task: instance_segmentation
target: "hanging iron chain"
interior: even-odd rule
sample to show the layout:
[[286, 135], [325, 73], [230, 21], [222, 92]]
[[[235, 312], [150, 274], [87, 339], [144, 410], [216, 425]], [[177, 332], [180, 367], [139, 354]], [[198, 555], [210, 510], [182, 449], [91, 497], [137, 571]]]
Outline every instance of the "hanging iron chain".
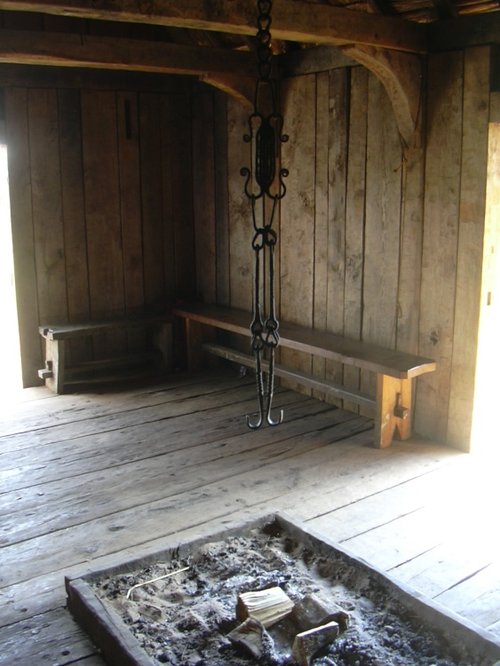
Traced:
[[257, 0], [257, 31], [256, 38], [258, 43], [257, 47], [258, 65], [259, 78], [263, 81], [268, 81], [271, 75], [272, 65], [271, 31], [270, 31], [272, 20], [271, 16], [272, 6], [272, 0]]
[[[277, 420], [271, 416], [274, 387], [275, 352], [279, 344], [279, 323], [276, 316], [274, 252], [277, 241], [276, 231], [272, 229], [278, 203], [286, 191], [283, 180], [288, 174], [286, 169], [277, 169], [279, 162], [279, 144], [289, 138], [281, 132], [283, 120], [278, 107], [277, 81], [272, 78], [271, 18], [272, 0], [257, 0], [257, 43], [258, 77], [256, 84], [253, 113], [249, 117], [249, 133], [244, 136], [244, 140], [253, 146], [254, 154], [251, 168], [243, 167], [240, 173], [246, 178], [245, 193], [251, 203], [254, 234], [252, 241], [254, 260], [253, 317], [250, 327], [251, 346], [255, 359], [257, 392], [259, 411], [252, 417], [247, 416], [247, 425], [253, 429], [261, 428], [265, 420], [269, 425], [278, 425], [283, 419], [282, 409]], [[262, 293], [265, 289], [267, 297], [268, 315], [263, 315]], [[268, 362], [267, 382], [264, 381], [264, 368], [265, 354]], [[261, 97], [266, 99], [262, 105]], [[272, 108], [268, 109], [270, 100]]]

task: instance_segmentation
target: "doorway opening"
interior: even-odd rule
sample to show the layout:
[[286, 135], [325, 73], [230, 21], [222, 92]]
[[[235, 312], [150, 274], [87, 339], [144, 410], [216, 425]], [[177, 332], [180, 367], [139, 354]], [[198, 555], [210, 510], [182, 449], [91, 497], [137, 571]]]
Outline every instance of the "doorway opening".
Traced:
[[12, 398], [22, 387], [22, 379], [19, 334], [15, 287], [10, 205], [8, 171], [7, 147], [4, 143], [0, 143], [0, 300], [2, 312], [2, 322], [0, 328], [0, 346], [3, 351], [2, 359], [3, 375], [3, 380], [0, 384], [0, 397], [4, 404], [6, 399]]
[[489, 126], [488, 161], [484, 245], [483, 254], [483, 272], [481, 294], [481, 304], [472, 431], [471, 450], [481, 454], [500, 456], [500, 439], [495, 416], [499, 407], [499, 398], [500, 356], [498, 343], [500, 336], [500, 104], [495, 104], [499, 112]]

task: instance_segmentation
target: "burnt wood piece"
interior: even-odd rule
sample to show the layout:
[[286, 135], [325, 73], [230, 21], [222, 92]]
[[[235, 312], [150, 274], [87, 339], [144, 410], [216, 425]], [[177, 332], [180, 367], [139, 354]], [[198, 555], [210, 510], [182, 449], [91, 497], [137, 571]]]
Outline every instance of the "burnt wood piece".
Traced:
[[[171, 314], [165, 315], [142, 316], [76, 324], [46, 325], [39, 327], [39, 333], [45, 340], [45, 367], [38, 371], [39, 377], [45, 381], [47, 387], [59, 394], [66, 392], [70, 381], [65, 361], [65, 344], [67, 340], [89, 337], [97, 334], [116, 331], [127, 331], [135, 328], [154, 327], [161, 329], [172, 321]], [[110, 364], [117, 365], [117, 359], [107, 359], [103, 361], [85, 364], [87, 366], [106, 367]], [[144, 360], [150, 357], [145, 353]], [[125, 362], [125, 357], [118, 362]]]
[[[418, 376], [436, 370], [436, 362], [431, 359], [393, 350], [323, 331], [316, 330], [280, 321], [280, 343], [282, 347], [337, 361], [343, 364], [374, 372], [378, 378], [375, 398], [319, 380], [309, 375], [280, 367], [276, 374], [287, 377], [292, 372], [294, 381], [310, 387], [318, 388], [318, 382], [325, 392], [343, 396], [356, 403], [375, 407], [375, 422], [374, 445], [380, 449], [390, 445], [395, 434], [403, 441], [412, 435], [412, 380]], [[173, 310], [173, 314], [185, 320], [188, 365], [190, 372], [201, 368], [205, 331], [215, 328], [250, 337], [249, 323], [252, 318], [248, 312], [216, 305], [195, 304], [178, 306]], [[246, 365], [250, 364], [250, 357], [219, 345], [207, 344], [204, 348], [212, 353]]]

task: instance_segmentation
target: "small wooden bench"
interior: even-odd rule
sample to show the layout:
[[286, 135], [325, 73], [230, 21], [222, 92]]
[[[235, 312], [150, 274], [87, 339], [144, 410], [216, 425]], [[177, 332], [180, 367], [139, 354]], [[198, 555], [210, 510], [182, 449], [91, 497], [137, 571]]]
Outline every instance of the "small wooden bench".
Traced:
[[[135, 355], [128, 355], [84, 363], [70, 369], [66, 367], [66, 341], [91, 336], [112, 331], [127, 330], [138, 328], [153, 327], [158, 331], [164, 330], [165, 325], [172, 323], [172, 315], [164, 315], [142, 316], [76, 324], [49, 325], [39, 326], [39, 333], [45, 340], [45, 367], [38, 371], [39, 377], [44, 380], [47, 386], [56, 393], [65, 393], [71, 384], [77, 383], [71, 380], [77, 372], [84, 369], [95, 373], [104, 369], [116, 368], [132, 361], [138, 364], [144, 363], [153, 356], [151, 352], [142, 352]], [[165, 350], [163, 344], [160, 351], [165, 361]]]
[[[390, 445], [395, 434], [401, 439], [409, 439], [412, 429], [412, 380], [422, 374], [434, 371], [436, 367], [435, 361], [410, 354], [388, 349], [326, 332], [314, 330], [280, 321], [280, 346], [314, 355], [373, 372], [377, 375], [376, 397], [374, 397], [280, 365], [275, 368], [276, 375], [331, 396], [342, 398], [373, 409], [375, 420], [374, 442], [376, 447], [384, 448]], [[249, 324], [252, 316], [247, 312], [220, 306], [195, 304], [175, 307], [173, 313], [185, 321], [188, 367], [191, 371], [198, 369], [201, 365], [203, 350], [246, 366], [254, 366], [253, 357], [207, 340], [206, 327], [215, 328], [250, 337]]]

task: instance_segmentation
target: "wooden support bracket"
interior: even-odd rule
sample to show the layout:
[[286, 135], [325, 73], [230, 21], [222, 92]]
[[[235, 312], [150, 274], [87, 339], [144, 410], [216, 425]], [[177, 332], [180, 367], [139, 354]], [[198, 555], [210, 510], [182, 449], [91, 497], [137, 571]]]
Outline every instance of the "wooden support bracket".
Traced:
[[350, 45], [342, 48], [342, 51], [374, 73], [384, 86], [392, 104], [400, 134], [406, 146], [412, 148], [419, 147], [421, 139], [419, 130], [423, 89], [423, 68], [424, 62], [422, 57], [414, 54], [367, 46]]
[[378, 373], [377, 378], [376, 413], [375, 418], [375, 434], [374, 441], [379, 448], [389, 447], [395, 434], [402, 441], [410, 437], [412, 428], [412, 379], [400, 379]]
[[199, 77], [199, 80], [224, 92], [235, 99], [243, 105], [246, 109], [250, 110], [253, 108], [253, 104], [255, 89], [255, 78], [246, 76], [239, 76], [228, 74], [211, 73]]

